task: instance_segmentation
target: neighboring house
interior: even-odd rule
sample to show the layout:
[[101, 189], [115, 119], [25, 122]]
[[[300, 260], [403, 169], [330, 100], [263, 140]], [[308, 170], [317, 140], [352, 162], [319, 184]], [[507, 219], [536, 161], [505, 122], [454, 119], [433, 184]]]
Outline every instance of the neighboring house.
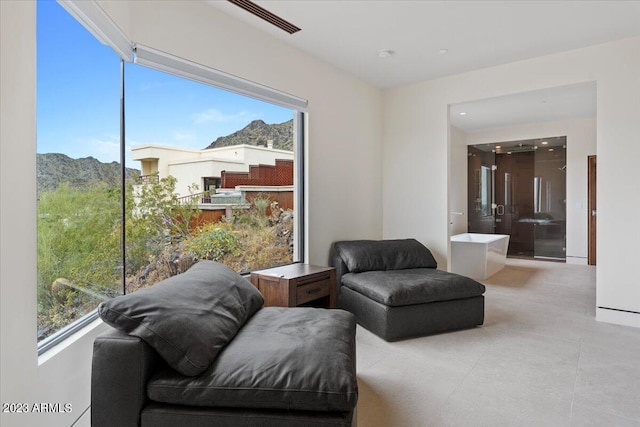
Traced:
[[[186, 198], [191, 195], [198, 194], [198, 208], [202, 211], [201, 220], [206, 222], [217, 221], [222, 217], [231, 215], [232, 208], [244, 207], [256, 196], [268, 197], [284, 209], [293, 209], [293, 170], [294, 152], [274, 148], [269, 140], [267, 147], [247, 145], [239, 145], [200, 150], [150, 144], [132, 148], [132, 159], [141, 162], [141, 174], [139, 182], [143, 183], [151, 179], [159, 179], [169, 176], [176, 178], [176, 193]], [[192, 188], [195, 183], [198, 189]]]
[[[275, 149], [270, 144], [266, 147], [247, 145], [239, 145], [200, 150], [189, 149], [177, 147], [149, 144], [131, 148], [133, 160], [141, 161], [141, 179], [157, 174], [160, 179], [170, 175], [177, 179], [176, 192], [182, 196], [190, 195], [189, 187], [196, 183], [199, 191], [211, 191], [222, 187], [223, 172], [249, 172], [251, 166], [268, 165], [275, 166], [277, 161], [287, 160], [292, 162], [294, 158], [294, 152]], [[279, 185], [293, 185], [291, 182]], [[224, 188], [232, 188], [235, 186], [227, 186]]]

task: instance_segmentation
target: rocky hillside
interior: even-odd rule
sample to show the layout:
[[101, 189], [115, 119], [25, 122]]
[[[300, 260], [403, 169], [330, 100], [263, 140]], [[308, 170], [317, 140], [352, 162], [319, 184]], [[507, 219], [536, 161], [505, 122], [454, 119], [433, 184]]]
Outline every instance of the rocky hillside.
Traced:
[[[119, 185], [120, 181], [120, 166], [118, 162], [107, 163], [103, 163], [92, 157], [74, 159], [59, 153], [47, 153], [43, 154], [37, 154], [37, 172], [38, 192], [54, 190], [61, 182], [67, 182], [73, 187], [82, 187], [97, 181], [101, 182], [105, 182], [110, 185]], [[136, 169], [126, 168], [126, 175], [128, 179], [141, 173]]]
[[255, 120], [248, 124], [245, 128], [227, 136], [220, 137], [214, 141], [204, 149], [216, 148], [234, 145], [246, 144], [256, 146], [267, 146], [267, 140], [273, 140], [274, 148], [279, 149], [293, 151], [293, 119], [286, 122], [278, 124], [267, 124], [261, 120]]

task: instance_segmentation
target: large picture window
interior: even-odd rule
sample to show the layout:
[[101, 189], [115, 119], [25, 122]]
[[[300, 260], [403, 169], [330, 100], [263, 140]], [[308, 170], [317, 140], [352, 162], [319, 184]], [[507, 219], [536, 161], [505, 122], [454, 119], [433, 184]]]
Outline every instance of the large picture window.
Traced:
[[44, 351], [76, 327], [104, 300], [148, 286], [185, 270], [202, 258], [221, 262], [241, 273], [302, 260], [303, 248], [303, 112], [306, 101], [147, 48], [137, 64], [127, 62], [126, 40], [116, 46], [92, 36], [105, 33], [81, 16], [84, 24], [94, 28], [90, 33], [56, 2], [37, 1], [37, 38], [38, 328], [39, 351]]
[[126, 116], [128, 167], [140, 169], [140, 178], [129, 186], [126, 239], [127, 293], [183, 271], [199, 260], [208, 259], [224, 263], [239, 272], [244, 272], [299, 261], [294, 225], [298, 209], [295, 200], [296, 135], [294, 131], [294, 110], [262, 101], [171, 74], [134, 64], [126, 64]]

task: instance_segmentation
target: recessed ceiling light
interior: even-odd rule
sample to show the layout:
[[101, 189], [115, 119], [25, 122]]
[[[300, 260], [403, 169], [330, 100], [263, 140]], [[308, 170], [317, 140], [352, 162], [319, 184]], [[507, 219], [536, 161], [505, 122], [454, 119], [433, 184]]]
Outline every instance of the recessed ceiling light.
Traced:
[[513, 153], [511, 152], [507, 152], [508, 155], [511, 155]]
[[448, 49], [442, 48], [443, 49], [439, 49], [438, 53], [440, 54], [444, 54], [448, 53]]
[[464, 112], [460, 112], [459, 114], [462, 116], [466, 115], [468, 113]]
[[553, 148], [549, 148], [548, 151], [551, 152], [555, 150]]
[[498, 145], [494, 147], [497, 149], [500, 149], [501, 147], [502, 146]]
[[378, 53], [379, 58], [387, 58], [393, 55], [395, 51], [387, 49], [381, 49], [383, 50], [379, 50]]
[[541, 144], [543, 145], [547, 145], [548, 143], [548, 141], [542, 141]]

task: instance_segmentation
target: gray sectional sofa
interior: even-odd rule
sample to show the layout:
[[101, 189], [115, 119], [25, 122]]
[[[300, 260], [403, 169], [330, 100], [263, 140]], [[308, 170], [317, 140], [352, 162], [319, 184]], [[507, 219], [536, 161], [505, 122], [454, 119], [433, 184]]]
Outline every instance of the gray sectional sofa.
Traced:
[[300, 308], [263, 307], [263, 298], [250, 282], [224, 266], [210, 261], [202, 261], [184, 273], [132, 294], [115, 298], [99, 305], [99, 315], [115, 328], [99, 336], [94, 343], [91, 386], [91, 418], [93, 427], [164, 426], [355, 426], [355, 410], [358, 394], [355, 364], [355, 320], [353, 315], [343, 310]]
[[437, 270], [437, 264], [429, 249], [414, 239], [396, 240], [363, 240], [334, 242], [331, 252], [331, 263], [336, 269], [338, 305], [355, 315], [357, 323], [388, 341], [473, 327], [484, 324], [484, 298], [485, 286], [474, 280], [464, 276]]

